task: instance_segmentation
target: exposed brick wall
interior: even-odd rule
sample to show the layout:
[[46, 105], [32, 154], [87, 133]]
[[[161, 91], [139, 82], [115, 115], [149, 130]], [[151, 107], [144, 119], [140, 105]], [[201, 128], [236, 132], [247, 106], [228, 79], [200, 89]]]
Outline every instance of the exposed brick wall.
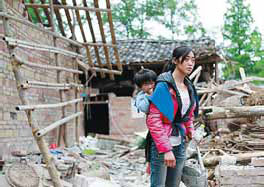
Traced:
[[109, 108], [110, 128], [110, 134], [113, 135], [120, 135], [120, 133], [124, 134], [125, 135], [130, 135], [134, 133], [134, 132], [138, 132], [142, 131], [147, 130], [145, 117], [137, 118], [133, 118], [132, 115], [132, 111], [131, 106], [132, 98], [130, 97], [118, 97], [110, 96], [109, 99]]
[[[36, 145], [32, 144], [33, 140], [31, 129], [28, 125], [28, 121], [25, 112], [20, 112], [15, 110], [15, 107], [21, 103], [16, 86], [16, 83], [11, 64], [7, 47], [4, 41], [0, 39], [0, 98], [1, 102], [0, 109], [0, 149], [5, 143], [5, 147], [14, 147], [30, 149], [36, 149]], [[13, 21], [9, 21], [10, 28], [13, 38], [52, 46], [53, 40], [52, 36], [33, 29], [22, 24], [17, 23]], [[48, 104], [60, 102], [59, 91], [56, 90], [31, 88], [26, 91], [26, 97], [30, 104]], [[42, 64], [55, 65], [53, 53], [29, 49], [21, 48], [16, 47], [14, 51], [19, 57], [29, 61], [29, 62]], [[57, 76], [56, 71], [21, 66], [21, 70], [24, 80], [57, 83]], [[62, 114], [61, 108], [57, 108], [53, 109], [46, 109], [33, 111], [33, 122], [42, 128], [60, 119]], [[21, 5], [12, 1], [8, 1], [7, 7], [9, 12], [13, 14], [19, 15], [23, 13], [23, 9], [21, 9]], [[75, 141], [75, 120], [71, 120], [67, 126], [69, 144], [72, 145]], [[72, 58], [61, 55], [57, 55], [62, 66], [70, 68], [74, 68], [74, 62]], [[73, 82], [73, 74], [71, 73], [61, 72], [61, 83]], [[48, 143], [56, 143], [57, 130], [54, 130], [44, 137]], [[57, 43], [60, 48], [65, 48], [71, 51], [73, 50], [67, 42], [58, 39]], [[65, 91], [65, 100], [70, 100], [74, 99], [74, 90]], [[66, 116], [74, 113], [74, 105], [70, 105], [66, 107]], [[0, 35], [3, 36], [4, 32], [2, 20], [0, 20]], [[80, 127], [79, 131], [83, 134], [82, 117], [79, 121]], [[15, 6], [15, 9], [11, 8], [10, 5]]]

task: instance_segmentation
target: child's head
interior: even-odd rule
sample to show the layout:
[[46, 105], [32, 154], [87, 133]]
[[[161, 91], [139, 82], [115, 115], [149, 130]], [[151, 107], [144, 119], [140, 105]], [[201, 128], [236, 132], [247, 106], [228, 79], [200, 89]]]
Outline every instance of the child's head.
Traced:
[[141, 69], [140, 71], [135, 74], [134, 81], [136, 85], [146, 93], [149, 94], [151, 94], [153, 90], [155, 83], [155, 82], [157, 78], [157, 74], [153, 71], [149, 69]]

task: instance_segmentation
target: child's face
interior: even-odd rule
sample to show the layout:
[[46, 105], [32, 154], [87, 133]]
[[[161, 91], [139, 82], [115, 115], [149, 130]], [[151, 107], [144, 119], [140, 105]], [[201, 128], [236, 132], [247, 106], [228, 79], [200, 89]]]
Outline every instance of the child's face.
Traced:
[[155, 84], [155, 82], [153, 81], [150, 81], [143, 83], [141, 87], [142, 91], [149, 95], [151, 95], [153, 91]]

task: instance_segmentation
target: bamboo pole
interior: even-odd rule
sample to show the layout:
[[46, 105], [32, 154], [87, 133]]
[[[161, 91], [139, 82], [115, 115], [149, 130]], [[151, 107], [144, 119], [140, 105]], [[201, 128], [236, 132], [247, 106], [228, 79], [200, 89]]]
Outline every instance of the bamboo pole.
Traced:
[[84, 42], [83, 45], [86, 46], [102, 46], [113, 47], [117, 47], [117, 45], [115, 44], [99, 43], [94, 43], [88, 42]]
[[[75, 41], [76, 38], [72, 23], [71, 22], [71, 17], [68, 9], [64, 9], [68, 24], [72, 35], [72, 37]], [[66, 0], [63, 0], [61, 1], [63, 5], [67, 5]]]
[[[94, 32], [93, 25], [90, 15], [89, 11], [85, 11], [86, 17], [90, 31], [92, 38], [93, 43], [97, 43], [96, 40], [95, 34]], [[104, 67], [103, 66], [99, 53], [98, 47], [96, 46], [94, 46], [95, 56], [96, 56], [96, 60], [100, 68]], [[93, 67], [94, 65], [92, 61], [91, 54], [90, 55], [90, 50], [89, 46], [85, 45], [88, 61], [88, 65], [89, 63], [90, 67]], [[87, 7], [87, 4], [86, 0], [83, 0], [84, 7]], [[100, 72], [101, 77], [104, 78], [105, 78], [105, 74], [102, 72]], [[92, 71], [95, 72], [97, 71]]]
[[0, 17], [4, 17], [4, 18], [13, 20], [20, 23], [31, 27], [32, 28], [42, 32], [46, 33], [55, 37], [63, 40], [68, 42], [73, 45], [78, 47], [82, 47], [82, 44], [78, 42], [67, 38], [59, 35], [55, 32], [53, 32], [38, 26], [26, 20], [17, 18], [15, 16], [0, 12]]
[[65, 106], [76, 103], [81, 102], [82, 100], [80, 97], [79, 99], [75, 99], [70, 101], [60, 103], [52, 104], [48, 104], [32, 105], [20, 105], [16, 106], [16, 110], [22, 111], [23, 110], [32, 110], [41, 109], [52, 108], [56, 108]]
[[45, 128], [37, 131], [36, 134], [37, 137], [39, 138], [43, 136], [52, 130], [58, 127], [58, 126], [65, 125], [65, 123], [83, 114], [81, 113], [83, 112], [80, 112], [76, 113], [62, 119], [51, 124]]
[[[66, 37], [66, 33], [65, 33], [62, 19], [60, 12], [60, 10], [58, 9], [54, 9], [54, 11], [57, 21], [59, 29], [60, 29], [62, 35]], [[53, 7], [54, 8], [54, 4]]]
[[[61, 146], [61, 138], [62, 138], [66, 147], [68, 147], [67, 136], [67, 130], [65, 126], [65, 125], [61, 126], [60, 126], [58, 134], [57, 145]], [[49, 0], [50, 9], [51, 17], [51, 23], [53, 33], [55, 31], [54, 16], [54, 9], [53, 0]], [[64, 98], [64, 92], [61, 90], [59, 90], [60, 103], [61, 102], [63, 102]], [[54, 55], [55, 61], [56, 66], [59, 66], [58, 56], [56, 52]], [[61, 83], [60, 78], [61, 71], [57, 71], [57, 83]], [[62, 114], [61, 118], [64, 118], [65, 116], [65, 106], [64, 106], [61, 108]], [[53, 46], [56, 47], [56, 37], [53, 37]]]
[[[32, 133], [42, 154], [44, 159], [50, 176], [55, 187], [62, 187], [59, 176], [52, 158], [49, 153], [47, 144], [43, 138], [36, 138], [35, 133], [38, 129], [38, 127], [32, 122], [32, 118], [31, 111], [27, 111], [26, 113], [28, 120], [29, 125], [32, 129]], [[22, 104], [28, 104], [28, 103], [25, 97], [25, 90], [20, 88], [19, 86], [23, 81], [23, 77], [19, 69], [20, 69], [20, 64], [16, 63], [15, 59], [11, 58], [12, 69], [14, 74], [20, 99], [21, 99]], [[3, 17], [3, 22], [5, 35], [9, 37], [10, 36], [11, 36], [9, 29], [9, 24], [8, 26], [7, 19], [9, 17]], [[0, 14], [5, 14], [6, 11], [5, 4], [4, 0], [0, 0]], [[7, 44], [10, 56], [13, 52], [13, 48]]]
[[[118, 70], [122, 71], [122, 64], [120, 62], [119, 56], [116, 44], [116, 40], [115, 36], [113, 23], [112, 18], [112, 12], [108, 12], [107, 15], [108, 13], [108, 20], [111, 34], [112, 42], [113, 45], [116, 45], [112, 48], [114, 49], [114, 54], [115, 56], [118, 69]], [[111, 10], [110, 3], [110, 1], [108, 0], [106, 0], [106, 4], [107, 8]]]
[[[42, 24], [43, 26], [43, 23], [39, 14], [38, 9], [39, 8], [32, 8], [37, 18], [38, 22]], [[34, 3], [34, 0], [30, 0], [30, 3]]]
[[19, 63], [27, 66], [40, 68], [44, 69], [53, 70], [64, 71], [73, 73], [78, 74], [83, 74], [83, 71], [79, 71], [79, 70], [72, 69], [61, 67], [48, 65], [42, 64], [38, 64], [29, 62], [23, 59], [22, 59], [15, 54], [13, 52], [12, 57]]
[[[75, 139], [77, 143], [78, 145], [79, 143], [79, 119], [77, 116], [75, 119]], [[78, 89], [76, 88], [75, 87], [74, 94], [75, 99], [79, 98], [78, 97]], [[74, 109], [76, 114], [78, 111], [78, 103], [75, 103]], [[77, 83], [77, 78], [78, 78], [76, 74], [73, 75], [73, 79], [75, 83], [76, 85]], [[78, 68], [78, 64], [76, 63], [75, 62], [75, 66], [76, 70]]]
[[[82, 7], [78, 6], [62, 5], [53, 5], [53, 8], [56, 9], [67, 9], [82, 10], [94, 12], [109, 12], [112, 10], [99, 8], [94, 8]], [[50, 5], [48, 4], [35, 4], [25, 3], [25, 6], [28, 8], [50, 8]]]
[[47, 45], [38, 44], [26, 41], [16, 39], [8, 37], [4, 37], [3, 40], [4, 40], [9, 44], [7, 45], [15, 46], [24, 47], [26, 48], [49, 52], [61, 54], [67, 56], [73, 57], [75, 58], [77, 57], [83, 60], [84, 56], [77, 53], [72, 52], [67, 50], [56, 47], [51, 46]]
[[87, 64], [82, 62], [83, 61], [77, 60], [78, 65], [82, 66], [81, 67], [86, 69], [87, 70], [93, 70], [97, 72], [111, 73], [113, 74], [120, 75], [123, 73], [120, 71], [114, 70], [110, 70], [105, 68], [91, 67]]
[[[96, 12], [96, 15], [98, 22], [100, 32], [102, 41], [104, 43], [106, 43], [105, 35], [103, 25], [101, 14], [100, 12]], [[105, 46], [103, 46], [106, 62], [109, 70], [112, 70], [112, 65], [110, 61], [109, 52], [107, 47]], [[95, 8], [99, 8], [99, 5], [98, 0], [94, 0], [94, 4]], [[109, 73], [110, 79], [114, 80], [114, 74], [110, 73], [110, 75]]]
[[72, 88], [70, 87], [53, 87], [47, 86], [35, 85], [23, 84], [22, 83], [21, 88], [26, 89], [32, 88], [47, 89], [63, 90], [66, 91], [64, 90], [69, 90]]
[[[87, 42], [83, 26], [81, 19], [81, 17], [78, 9], [75, 9], [75, 12], [77, 19], [80, 29], [82, 37], [84, 42]], [[76, 0], [72, 0], [74, 6], [76, 7], [77, 5]]]
[[[46, 18], [47, 16], [49, 26], [51, 26], [51, 19], [49, 13], [48, 8], [43, 8]], [[45, 4], [45, 0], [41, 0], [39, 1], [43, 4]]]
[[32, 85], [39, 85], [53, 87], [68, 87], [72, 88], [70, 87], [75, 87], [79, 88], [84, 87], [82, 84], [70, 83], [50, 83], [38, 81], [26, 81], [27, 84]]

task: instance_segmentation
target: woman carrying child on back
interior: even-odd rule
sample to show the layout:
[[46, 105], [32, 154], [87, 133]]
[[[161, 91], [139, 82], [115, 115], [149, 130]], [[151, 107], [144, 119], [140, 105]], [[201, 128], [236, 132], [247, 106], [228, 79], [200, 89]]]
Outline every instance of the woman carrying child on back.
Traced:
[[149, 97], [150, 102], [148, 115], [147, 116], [147, 124], [151, 137], [150, 150], [146, 150], [150, 152], [151, 187], [178, 187], [180, 183], [185, 159], [185, 142], [190, 140], [192, 138], [194, 130], [193, 125], [194, 114], [198, 114], [198, 103], [196, 91], [191, 82], [187, 77], [193, 70], [195, 63], [195, 55], [191, 48], [184, 46], [173, 49], [172, 60], [168, 65], [167, 71], [158, 76], [154, 92]]

